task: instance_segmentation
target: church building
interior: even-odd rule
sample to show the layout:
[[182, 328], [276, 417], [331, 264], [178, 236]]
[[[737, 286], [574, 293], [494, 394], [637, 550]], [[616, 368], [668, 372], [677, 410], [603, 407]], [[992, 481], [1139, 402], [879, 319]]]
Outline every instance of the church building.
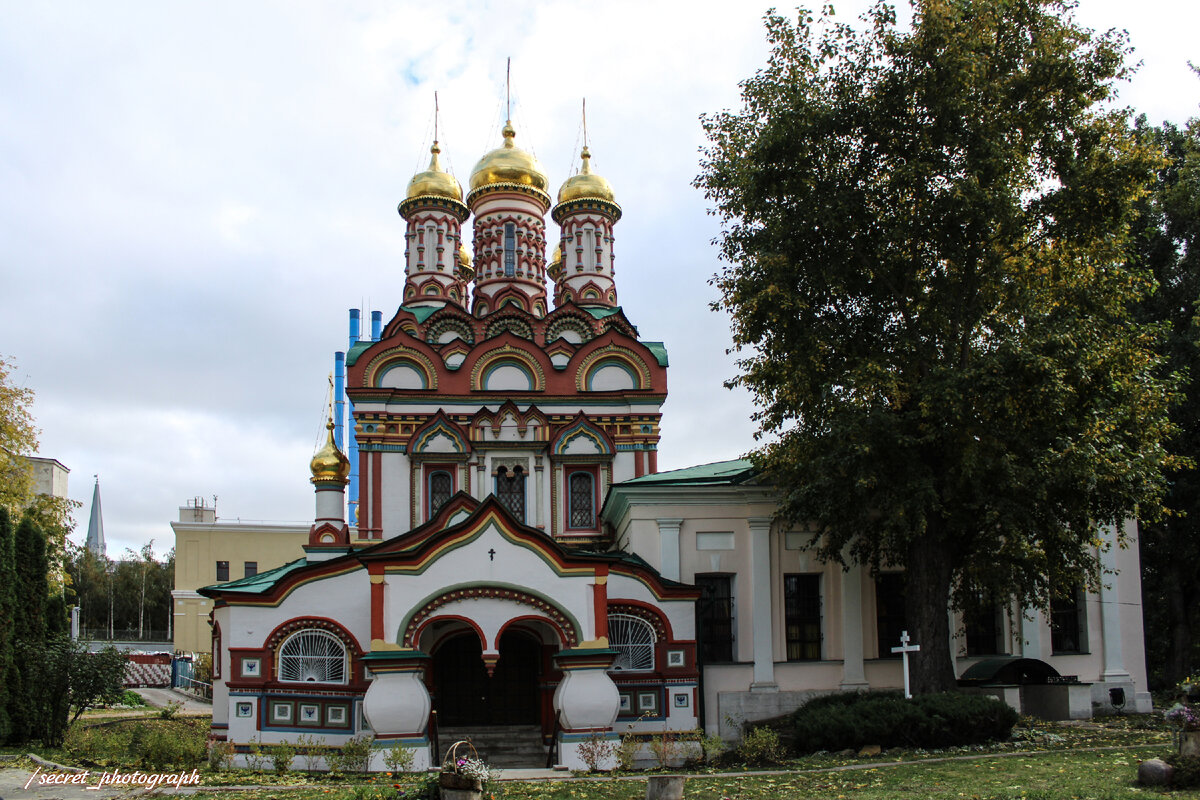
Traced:
[[[581, 744], [622, 734], [705, 731], [736, 739], [740, 723], [784, 714], [818, 693], [903, 685], [900, 663], [891, 653], [903, 626], [902, 576], [820, 563], [806, 547], [806, 534], [776, 522], [771, 487], [758, 482], [748, 461], [733, 461], [659, 473], [657, 455], [668, 365], [664, 343], [644, 340], [618, 304], [613, 238], [622, 213], [609, 182], [592, 171], [586, 145], [580, 170], [552, 194], [548, 176], [506, 123], [501, 145], [476, 163], [466, 192], [440, 164], [436, 140], [428, 169], [413, 177], [398, 210], [406, 225], [405, 280], [401, 305], [368, 341], [355, 342], [345, 355], [345, 392], [353, 406], [350, 457], [337, 444], [332, 418], [326, 443], [310, 463], [317, 507], [302, 559], [198, 591], [213, 600], [214, 736], [240, 748], [314, 735], [333, 747], [363, 733], [374, 737], [372, 768], [383, 769], [383, 751], [399, 743], [416, 750], [418, 769], [435, 763], [449, 736], [478, 736], [498, 725], [508, 738], [533, 737], [539, 760], [582, 768]], [[1080, 680], [1055, 694], [1064, 716], [1086, 716], [1121, 687], [1132, 705], [1147, 702], [1136, 547], [1111, 553], [1112, 585], [1050, 615], [999, 609], [986, 620], [956, 620], [959, 673], [996, 656], [1043, 661]], [[1013, 704], [1036, 702], [1035, 690], [989, 687]], [[548, 259], [547, 214], [561, 233]], [[348, 522], [346, 491], [353, 471], [356, 486]]]

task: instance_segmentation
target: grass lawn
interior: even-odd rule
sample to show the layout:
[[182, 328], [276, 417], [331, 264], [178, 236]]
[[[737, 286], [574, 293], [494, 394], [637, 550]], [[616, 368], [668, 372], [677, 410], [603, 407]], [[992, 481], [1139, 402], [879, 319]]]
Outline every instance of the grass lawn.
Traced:
[[[793, 798], [819, 798], [831, 800], [959, 799], [976, 800], [1118, 800], [1154, 798], [1200, 798], [1200, 791], [1162, 792], [1135, 786], [1137, 762], [1166, 752], [1160, 744], [1097, 752], [1061, 751], [1034, 755], [988, 756], [970, 760], [911, 762], [876, 768], [755, 775], [710, 774], [689, 776], [685, 790], [687, 800], [770, 800]], [[532, 799], [537, 800], [640, 800], [646, 796], [645, 778], [628, 778], [500, 783], [494, 800]], [[307, 787], [288, 790], [269, 788], [239, 792], [238, 798], [304, 800], [403, 800], [412, 786], [406, 779], [396, 788], [382, 775], [373, 782], [354, 786]], [[230, 797], [227, 793], [200, 793], [197, 799]]]
[[[737, 774], [745, 769], [733, 760], [724, 768], [708, 767], [690, 771], [684, 796], [690, 800], [774, 800], [778, 798], [819, 798], [833, 800], [881, 800], [933, 798], [977, 800], [1069, 800], [1118, 800], [1153, 797], [1200, 798], [1200, 790], [1167, 793], [1135, 786], [1137, 762], [1170, 752], [1170, 733], [1159, 717], [1130, 716], [1074, 725], [1023, 720], [1009, 742], [936, 751], [889, 750], [879, 756], [860, 759], [854, 755], [822, 753], [791, 759], [775, 774]], [[205, 787], [197, 797], [225, 800], [235, 798], [303, 800], [407, 800], [413, 796], [416, 780], [385, 775], [335, 776], [295, 772], [285, 775], [238, 770], [213, 773], [202, 760], [208, 719], [116, 719], [101, 713], [78, 721], [62, 750], [31, 749], [53, 760], [95, 768], [200, 767]], [[621, 776], [533, 782], [499, 782], [491, 800], [640, 800], [646, 796], [646, 776], [638, 773]], [[263, 788], [231, 792], [220, 787], [257, 785]]]

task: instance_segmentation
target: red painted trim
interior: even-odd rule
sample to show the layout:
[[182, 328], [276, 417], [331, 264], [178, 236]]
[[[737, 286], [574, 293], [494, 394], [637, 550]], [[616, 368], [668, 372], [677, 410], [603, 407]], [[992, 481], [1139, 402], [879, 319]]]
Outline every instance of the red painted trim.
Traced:
[[[384, 599], [385, 584], [372, 582], [371, 587], [371, 636], [372, 640], [384, 638]], [[376, 574], [382, 576], [383, 570], [379, 567], [372, 567], [369, 571], [373, 579]]]
[[[465, 616], [449, 614], [432, 616], [423, 621], [414, 632], [411, 640], [418, 645], [425, 628], [434, 621], [440, 621], [453, 620], [462, 622], [474, 631], [480, 640], [482, 650], [487, 651], [487, 638], [482, 629], [475, 621]], [[447, 639], [462, 633], [461, 629], [447, 632], [433, 644], [428, 652], [432, 655]]]
[[608, 611], [607, 588], [607, 583], [593, 583], [594, 622], [596, 634], [596, 638], [608, 636], [608, 628], [607, 619]]
[[629, 606], [638, 608], [652, 615], [660, 621], [666, 634], [666, 641], [675, 643], [673, 631], [668, 618], [659, 607], [642, 601], [625, 598], [615, 598], [608, 600], [608, 606], [617, 605]]
[[[561, 648], [567, 647], [568, 640], [560, 626], [551, 619], [547, 617], [534, 615], [523, 615], [517, 617], [511, 618], [502, 625], [497, 635], [496, 642], [497, 649], [498, 649], [500, 640], [503, 635], [514, 623], [527, 622], [531, 621], [548, 625], [554, 629], [559, 638], [558, 646]], [[527, 629], [518, 629], [532, 636], [534, 632]], [[545, 645], [538, 637], [538, 645]]]
[[372, 503], [372, 539], [382, 539], [382, 499], [381, 470], [382, 452], [374, 452], [372, 462], [372, 473], [371, 477], [373, 490]]
[[635, 469], [635, 478], [640, 478], [645, 474], [643, 458], [643, 451], [639, 450], [633, 451], [635, 463], [634, 465]]
[[649, 470], [650, 474], [655, 474], [658, 472], [657, 457], [657, 450], [648, 450], [649, 462]]

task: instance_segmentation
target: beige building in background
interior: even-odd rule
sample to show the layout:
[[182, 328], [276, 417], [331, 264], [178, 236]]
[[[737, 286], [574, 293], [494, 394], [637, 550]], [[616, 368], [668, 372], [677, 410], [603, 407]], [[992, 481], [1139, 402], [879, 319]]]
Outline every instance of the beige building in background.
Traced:
[[26, 459], [31, 465], [33, 474], [34, 488], [35, 493], [64, 498], [68, 497], [68, 475], [71, 470], [56, 459], [36, 456], [30, 456]]
[[304, 557], [303, 545], [307, 542], [310, 524], [277, 524], [217, 521], [216, 508], [208, 506], [201, 497], [179, 508], [179, 521], [170, 523], [175, 535], [175, 587], [172, 593], [173, 615], [173, 644], [176, 651], [202, 653], [211, 653], [212, 637], [208, 619], [213, 602], [197, 593], [198, 588], [263, 572]]

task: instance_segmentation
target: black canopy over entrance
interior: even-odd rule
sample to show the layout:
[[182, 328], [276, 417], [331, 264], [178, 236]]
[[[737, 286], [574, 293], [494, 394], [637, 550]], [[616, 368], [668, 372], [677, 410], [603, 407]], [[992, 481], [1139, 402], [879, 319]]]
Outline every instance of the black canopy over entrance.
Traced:
[[446, 726], [535, 724], [539, 722], [538, 684], [541, 671], [541, 645], [533, 636], [511, 629], [501, 636], [498, 648], [500, 655], [492, 676], [488, 676], [482, 657], [482, 644], [474, 632], [464, 632], [450, 636], [436, 647], [433, 654], [433, 707], [438, 712], [439, 724]]

